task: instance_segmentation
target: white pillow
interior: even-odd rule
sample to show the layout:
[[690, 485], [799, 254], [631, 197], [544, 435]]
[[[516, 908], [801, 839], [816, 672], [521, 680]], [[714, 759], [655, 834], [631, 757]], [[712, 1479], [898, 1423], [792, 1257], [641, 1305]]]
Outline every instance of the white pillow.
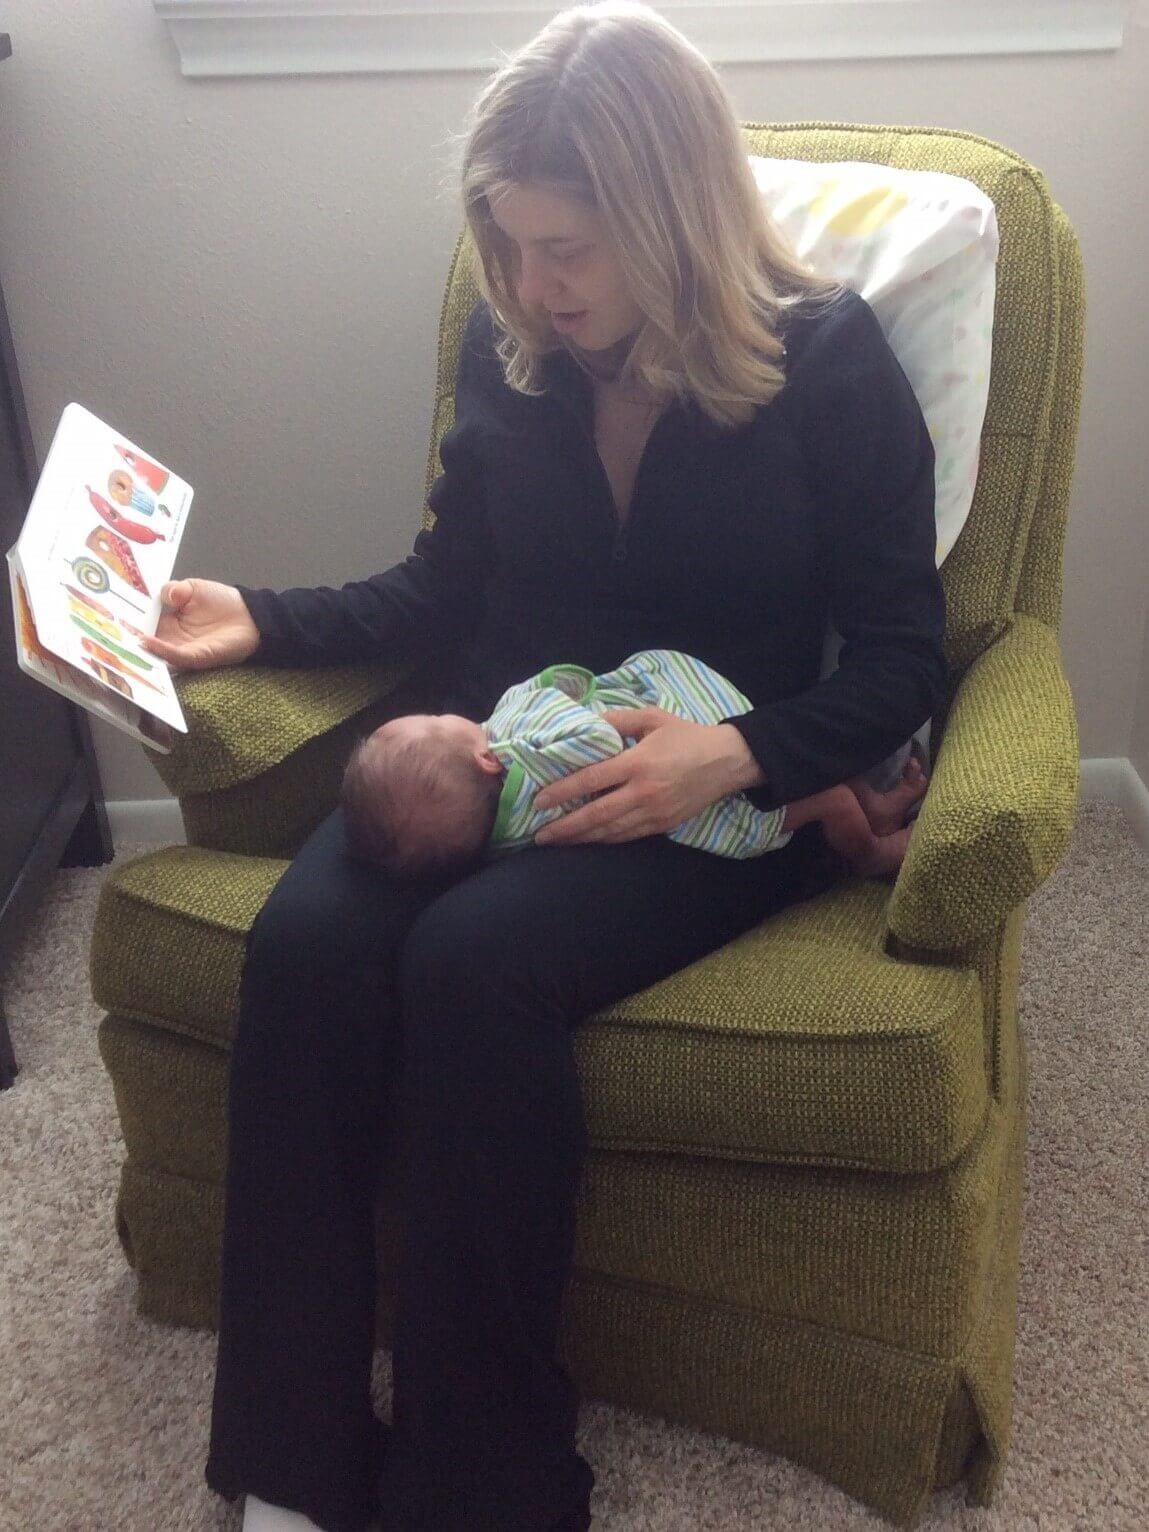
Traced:
[[905, 170], [862, 162], [818, 163], [750, 156], [752, 171], [773, 218], [805, 263], [860, 293], [872, 309], [919, 402], [935, 446], [937, 565], [949, 554], [968, 515], [973, 496], [988, 392], [998, 233], [994, 202], [969, 180], [940, 172]]

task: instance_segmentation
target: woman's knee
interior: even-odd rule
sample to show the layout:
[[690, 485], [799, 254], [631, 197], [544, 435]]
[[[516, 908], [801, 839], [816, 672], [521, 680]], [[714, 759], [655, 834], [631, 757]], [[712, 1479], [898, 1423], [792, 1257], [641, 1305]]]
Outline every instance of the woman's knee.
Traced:
[[320, 891], [303, 879], [290, 877], [290, 872], [276, 887], [258, 913], [247, 938], [244, 973], [249, 980], [254, 976], [271, 980], [282, 980], [290, 974], [294, 983], [310, 972], [320, 973], [340, 961], [342, 940], [347, 928], [331, 902], [324, 899]]
[[529, 942], [509, 911], [472, 889], [459, 886], [444, 893], [417, 916], [403, 940], [399, 964], [399, 989], [405, 1000], [416, 1004], [440, 996], [476, 1002], [497, 992], [506, 1001], [516, 997], [546, 1001], [544, 967], [533, 961]]
[[501, 1121], [546, 1122], [556, 1134], [565, 1123], [565, 1139], [576, 1146], [584, 1141], [585, 1123], [570, 1020], [554, 979], [518, 930], [491, 901], [458, 897], [453, 890], [422, 912], [407, 934], [398, 970], [404, 1061], [404, 1087], [418, 1116], [459, 1121], [493, 1109]]
[[303, 879], [296, 879], [293, 886], [280, 884], [259, 913], [249, 935], [241, 979], [239, 1013], [234, 1040], [236, 1072], [259, 1079], [295, 1074], [313, 1090], [330, 1087], [344, 1093], [374, 1081], [398, 1044], [394, 962], [381, 961], [340, 916], [337, 902], [327, 901]]
[[392, 957], [412, 914], [410, 895], [390, 884], [385, 874], [354, 862], [335, 849], [322, 845], [313, 852], [308, 848], [285, 872], [258, 914], [247, 941], [247, 966], [307, 982], [308, 975], [328, 976]]
[[342, 1075], [375, 1068], [378, 1057], [394, 1046], [397, 1037], [396, 954], [354, 920], [328, 888], [302, 877], [284, 878], [261, 910], [249, 934], [240, 985], [240, 1008], [235, 1040], [238, 1053], [276, 1061], [277, 1067], [293, 1059], [311, 1075], [333, 1072]]

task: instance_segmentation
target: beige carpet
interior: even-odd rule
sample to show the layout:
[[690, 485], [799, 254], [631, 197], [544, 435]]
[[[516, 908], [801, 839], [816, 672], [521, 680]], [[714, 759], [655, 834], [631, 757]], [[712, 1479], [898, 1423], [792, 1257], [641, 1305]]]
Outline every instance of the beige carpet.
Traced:
[[[1116, 807], [1083, 805], [1070, 856], [1031, 904], [1022, 975], [1022, 1009], [1031, 1069], [1030, 1145], [1021, 1277], [1014, 1440], [1004, 1485], [992, 1510], [969, 1509], [954, 1491], [936, 1497], [920, 1526], [1046, 1532], [1149, 1528], [1149, 1315], [1146, 1251], [1146, 1059], [1149, 1037], [1149, 865]], [[134, 1286], [114, 1236], [112, 1211], [121, 1153], [112, 1089], [96, 1052], [97, 1011], [87, 994], [86, 947], [101, 870], [63, 872], [3, 987], [21, 1072], [15, 1089], [0, 1094], [0, 1528], [8, 1532], [152, 1532], [165, 1529], [238, 1527], [239, 1519], [202, 1482], [215, 1338], [141, 1321], [134, 1312]], [[753, 1449], [589, 1401], [581, 1416], [580, 1445], [598, 1476], [593, 1502], [597, 1532], [674, 1532], [879, 1528], [879, 1519], [804, 1469]], [[388, 1356], [379, 1353], [378, 1402], [389, 1404]]]

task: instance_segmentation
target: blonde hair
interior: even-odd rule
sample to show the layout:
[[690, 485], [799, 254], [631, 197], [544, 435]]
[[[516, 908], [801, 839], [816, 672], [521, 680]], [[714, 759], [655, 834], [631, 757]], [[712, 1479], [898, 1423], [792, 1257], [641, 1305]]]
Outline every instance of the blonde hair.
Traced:
[[475, 102], [463, 144], [459, 174], [476, 284], [503, 333], [496, 346], [509, 387], [526, 394], [543, 393], [542, 357], [557, 346], [547, 321], [523, 308], [516, 296], [512, 246], [491, 216], [491, 206], [510, 186], [534, 184], [596, 209], [614, 248], [631, 295], [645, 317], [621, 375], [641, 383], [660, 403], [690, 397], [721, 427], [743, 425], [782, 388], [784, 348], [780, 335], [785, 310], [806, 298], [833, 300], [841, 288], [813, 274], [790, 248], [765, 209], [734, 109], [712, 65], [682, 34], [649, 6], [630, 0], [605, 0], [564, 9], [494, 75]]
[[355, 859], [408, 875], [432, 875], [467, 862], [484, 850], [493, 828], [497, 807], [465, 750], [442, 749], [423, 738], [401, 737], [387, 738], [375, 733], [360, 740], [351, 753], [343, 776], [341, 797], [349, 852]]

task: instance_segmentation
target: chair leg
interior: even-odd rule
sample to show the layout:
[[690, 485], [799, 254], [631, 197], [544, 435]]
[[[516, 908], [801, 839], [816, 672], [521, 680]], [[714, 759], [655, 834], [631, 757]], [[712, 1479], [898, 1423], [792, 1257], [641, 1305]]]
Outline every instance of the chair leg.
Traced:
[[16, 1076], [19, 1072], [6, 1016], [4, 1011], [2, 997], [0, 997], [0, 1090], [7, 1089], [14, 1085]]

